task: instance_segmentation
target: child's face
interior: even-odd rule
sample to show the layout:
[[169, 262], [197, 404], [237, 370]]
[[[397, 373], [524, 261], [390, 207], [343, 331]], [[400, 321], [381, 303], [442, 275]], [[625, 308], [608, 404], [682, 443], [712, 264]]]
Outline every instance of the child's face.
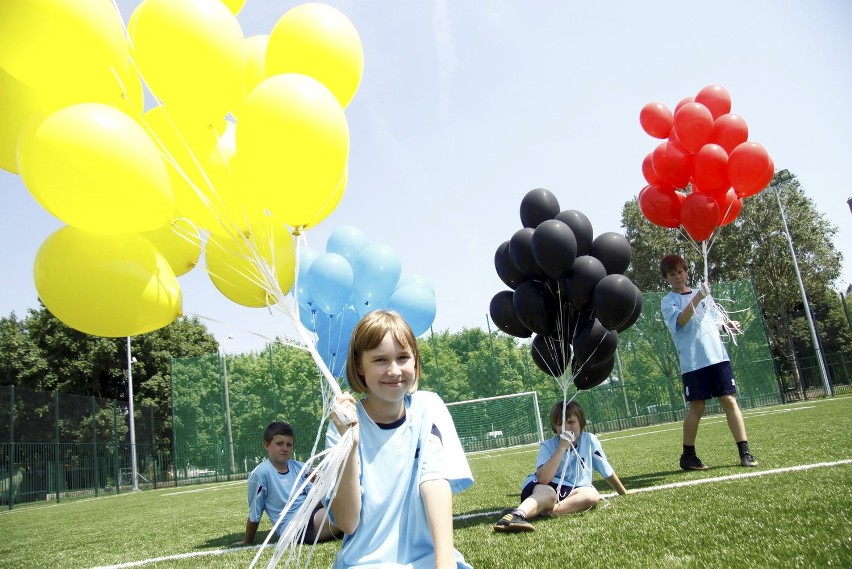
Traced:
[[401, 401], [407, 392], [411, 389], [415, 382], [415, 360], [410, 350], [403, 347], [389, 331], [378, 346], [371, 350], [367, 350], [362, 353], [358, 367], [358, 372], [362, 375], [370, 397], [377, 398], [384, 401], [393, 402]]
[[[571, 414], [566, 417], [566, 430], [573, 432], [575, 440], [578, 439], [582, 430], [578, 419], [575, 415]], [[556, 434], [560, 434], [563, 430], [561, 418], [553, 424], [553, 428]]]
[[275, 466], [281, 466], [291, 459], [293, 451], [294, 442], [294, 438], [290, 436], [278, 434], [273, 437], [272, 441], [268, 442], [264, 442], [264, 446], [268, 454], [269, 459]]
[[667, 282], [673, 291], [680, 292], [687, 290], [687, 280], [688, 276], [684, 266], [678, 266], [678, 267], [667, 272], [666, 277]]

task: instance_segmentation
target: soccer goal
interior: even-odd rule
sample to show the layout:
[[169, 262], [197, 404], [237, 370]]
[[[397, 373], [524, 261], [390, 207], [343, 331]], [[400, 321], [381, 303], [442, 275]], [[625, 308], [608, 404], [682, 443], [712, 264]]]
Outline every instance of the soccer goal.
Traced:
[[446, 404], [453, 418], [458, 435], [466, 452], [487, 450], [529, 444], [539, 443], [544, 440], [541, 416], [536, 391], [484, 398]]

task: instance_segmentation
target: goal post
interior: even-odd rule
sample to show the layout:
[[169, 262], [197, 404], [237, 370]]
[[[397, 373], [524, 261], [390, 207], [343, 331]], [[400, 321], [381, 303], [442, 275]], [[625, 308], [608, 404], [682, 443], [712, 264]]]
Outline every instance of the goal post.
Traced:
[[481, 451], [522, 445], [539, 443], [544, 440], [544, 435], [537, 393], [532, 391], [456, 402], [446, 404], [454, 422], [459, 437], [466, 452]]

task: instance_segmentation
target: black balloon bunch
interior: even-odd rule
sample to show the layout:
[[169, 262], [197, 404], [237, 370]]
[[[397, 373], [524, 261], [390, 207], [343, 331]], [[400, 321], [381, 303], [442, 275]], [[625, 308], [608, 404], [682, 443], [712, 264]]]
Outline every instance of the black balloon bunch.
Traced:
[[591, 223], [583, 213], [575, 210], [561, 211], [557, 198], [549, 190], [538, 188], [527, 193], [520, 204], [521, 229], [498, 247], [495, 256], [495, 268], [500, 279], [513, 290], [499, 291], [491, 300], [490, 313], [495, 325], [508, 334], [523, 338], [534, 335], [531, 345], [532, 358], [540, 369], [558, 379], [566, 390], [571, 378], [578, 389], [589, 389], [601, 383], [608, 377], [614, 366], [618, 334], [636, 322], [641, 313], [643, 300], [641, 291], [622, 273], [629, 267], [632, 252], [630, 244], [623, 235], [609, 231], [594, 237]]

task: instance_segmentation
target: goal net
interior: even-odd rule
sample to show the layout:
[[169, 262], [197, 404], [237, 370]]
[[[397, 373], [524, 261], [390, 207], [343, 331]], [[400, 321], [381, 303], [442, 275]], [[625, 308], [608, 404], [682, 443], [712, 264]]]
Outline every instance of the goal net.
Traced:
[[529, 444], [540, 443], [543, 439], [542, 421], [536, 392], [532, 391], [517, 394], [489, 397], [446, 404], [455, 424], [458, 435], [466, 452], [487, 450]]

